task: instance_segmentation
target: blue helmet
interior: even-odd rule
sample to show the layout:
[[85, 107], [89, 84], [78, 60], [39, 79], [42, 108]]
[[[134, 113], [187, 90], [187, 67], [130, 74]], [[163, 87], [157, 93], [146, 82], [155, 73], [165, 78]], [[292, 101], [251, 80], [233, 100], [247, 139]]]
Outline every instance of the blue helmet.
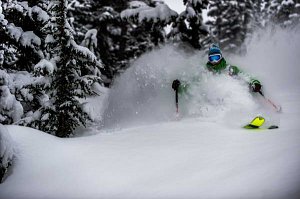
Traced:
[[218, 45], [219, 44], [212, 44], [209, 49], [209, 55], [218, 54], [222, 54], [222, 53]]
[[208, 56], [209, 62], [213, 64], [216, 64], [220, 62], [222, 58], [222, 53], [218, 45], [216, 44], [212, 44], [209, 49]]

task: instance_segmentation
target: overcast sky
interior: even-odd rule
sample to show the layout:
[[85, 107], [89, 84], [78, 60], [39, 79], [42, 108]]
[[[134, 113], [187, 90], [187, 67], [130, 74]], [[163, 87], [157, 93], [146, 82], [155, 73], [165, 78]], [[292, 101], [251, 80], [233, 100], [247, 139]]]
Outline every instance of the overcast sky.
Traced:
[[172, 9], [179, 13], [180, 14], [183, 10], [184, 12], [185, 6], [183, 4], [183, 0], [164, 0], [165, 3]]

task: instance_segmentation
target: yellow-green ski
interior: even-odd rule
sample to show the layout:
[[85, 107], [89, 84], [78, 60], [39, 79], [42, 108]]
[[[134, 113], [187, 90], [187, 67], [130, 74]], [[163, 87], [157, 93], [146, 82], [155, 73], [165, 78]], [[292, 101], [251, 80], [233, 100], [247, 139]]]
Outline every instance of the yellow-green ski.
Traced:
[[263, 118], [264, 117], [258, 116], [254, 118], [250, 123], [243, 127], [243, 128], [248, 129], [275, 129], [279, 128], [278, 126], [274, 125], [272, 125], [268, 127], [263, 127], [264, 122], [265, 124], [265, 119]]

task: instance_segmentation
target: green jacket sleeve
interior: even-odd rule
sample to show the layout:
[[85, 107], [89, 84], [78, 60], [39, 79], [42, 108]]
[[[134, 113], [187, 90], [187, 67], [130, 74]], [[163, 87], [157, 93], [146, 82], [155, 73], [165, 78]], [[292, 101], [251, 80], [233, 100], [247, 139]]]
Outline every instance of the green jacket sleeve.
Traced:
[[258, 83], [261, 84], [260, 81], [255, 78], [244, 72], [239, 68], [236, 66], [230, 66], [229, 69], [229, 73], [231, 76], [235, 76], [236, 75], [240, 77], [244, 80], [250, 84], [254, 83]]

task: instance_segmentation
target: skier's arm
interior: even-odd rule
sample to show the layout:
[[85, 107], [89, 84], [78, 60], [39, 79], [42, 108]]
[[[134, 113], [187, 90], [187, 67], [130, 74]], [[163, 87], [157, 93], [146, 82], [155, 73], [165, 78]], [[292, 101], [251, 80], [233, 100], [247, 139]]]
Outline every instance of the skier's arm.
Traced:
[[249, 84], [251, 91], [256, 92], [260, 92], [262, 87], [261, 82], [255, 78], [246, 73], [241, 70], [236, 66], [230, 66], [229, 69], [229, 75], [234, 76], [236, 75], [240, 77]]

